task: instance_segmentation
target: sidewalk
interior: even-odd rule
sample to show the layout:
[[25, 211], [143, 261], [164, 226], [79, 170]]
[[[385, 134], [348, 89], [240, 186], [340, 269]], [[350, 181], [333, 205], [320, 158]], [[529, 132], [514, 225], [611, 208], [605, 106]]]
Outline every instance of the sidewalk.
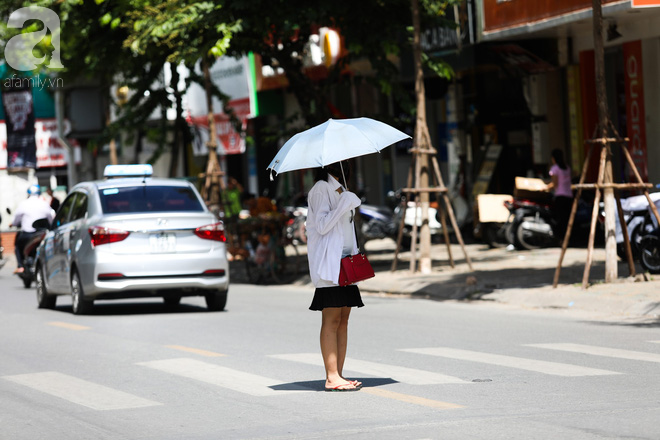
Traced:
[[[605, 264], [605, 249], [595, 248], [589, 280], [590, 286], [584, 291], [581, 285], [587, 254], [587, 248], [568, 248], [562, 266], [559, 285], [555, 290], [552, 285], [561, 250], [560, 248], [550, 248], [533, 251], [508, 251], [504, 249], [490, 249], [484, 244], [467, 244], [466, 249], [475, 271], [470, 271], [461, 248], [458, 244], [450, 245], [456, 268], [450, 266], [445, 243], [432, 245], [432, 274], [410, 273], [410, 252], [401, 252], [396, 272], [390, 271], [396, 244], [390, 239], [369, 241], [365, 248], [376, 273], [376, 277], [361, 283], [359, 288], [364, 292], [404, 295], [440, 300], [463, 301], [490, 301], [501, 304], [530, 309], [548, 309], [581, 312], [603, 317], [638, 318], [660, 322], [660, 276], [650, 276], [650, 281], [644, 281], [641, 266], [636, 266], [637, 276], [630, 279], [627, 264], [620, 261], [618, 265], [619, 277], [615, 283], [604, 284]], [[312, 286], [308, 275], [303, 275], [292, 284]]]

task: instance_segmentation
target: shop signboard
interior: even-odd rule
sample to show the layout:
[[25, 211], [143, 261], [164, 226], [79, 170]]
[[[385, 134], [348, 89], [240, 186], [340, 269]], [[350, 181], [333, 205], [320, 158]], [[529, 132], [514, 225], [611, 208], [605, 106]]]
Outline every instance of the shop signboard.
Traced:
[[[36, 147], [36, 168], [59, 167], [66, 166], [67, 162], [66, 150], [57, 137], [57, 123], [56, 119], [47, 118], [49, 119], [37, 119], [34, 124], [35, 139]], [[8, 169], [8, 164], [6, 124], [0, 120], [0, 169]], [[68, 139], [67, 142], [74, 147], [74, 160], [79, 165], [81, 156], [79, 143], [74, 139]], [[64, 126], [68, 126], [68, 121], [66, 121]]]
[[[568, 15], [582, 11], [590, 10], [593, 6], [592, 0], [563, 0], [541, 1], [519, 0], [483, 0], [483, 34], [495, 32], [510, 28], [521, 27], [528, 27], [530, 24]], [[652, 2], [659, 3], [660, 0], [633, 0], [633, 2]], [[619, 0], [603, 0], [604, 5], [621, 1]]]
[[[644, 97], [644, 87], [641, 40], [637, 40], [623, 44], [624, 62], [624, 80], [626, 104], [627, 136], [630, 140], [628, 144], [628, 148], [638, 172], [644, 181], [648, 180], [646, 135]], [[634, 171], [629, 169], [628, 177], [631, 182], [636, 182]]]
[[[226, 107], [231, 108], [244, 129], [248, 118], [254, 116], [253, 93], [252, 94], [253, 82], [250, 67], [250, 61], [248, 57], [236, 58], [226, 56], [218, 59], [209, 69], [211, 81], [222, 93], [228, 96]], [[198, 84], [193, 83], [186, 93], [184, 100], [188, 115], [187, 120], [193, 126], [195, 134], [194, 151], [196, 155], [207, 155], [206, 142], [209, 136], [208, 115], [206, 93], [203, 87]], [[229, 113], [222, 101], [213, 96], [212, 101], [212, 109], [216, 130], [218, 150], [219, 155], [240, 154], [245, 151], [245, 138], [235, 130], [230, 118]], [[201, 68], [196, 66], [197, 74], [201, 76]]]
[[630, 5], [634, 8], [651, 7], [660, 7], [660, 0], [632, 0]]

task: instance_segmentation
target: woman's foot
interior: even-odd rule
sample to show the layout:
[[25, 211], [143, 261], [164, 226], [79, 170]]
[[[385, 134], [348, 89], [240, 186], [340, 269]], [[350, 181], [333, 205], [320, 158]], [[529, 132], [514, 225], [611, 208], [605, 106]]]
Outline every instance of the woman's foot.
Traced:
[[329, 392], [333, 391], [340, 392], [353, 391], [357, 391], [361, 389], [361, 385], [356, 385], [352, 382], [349, 381], [338, 384], [331, 384], [326, 381], [325, 390]]
[[348, 382], [353, 384], [353, 385], [357, 387], [361, 387], [362, 386], [362, 382], [355, 380], [347, 379], [342, 376], [340, 376], [342, 379]]

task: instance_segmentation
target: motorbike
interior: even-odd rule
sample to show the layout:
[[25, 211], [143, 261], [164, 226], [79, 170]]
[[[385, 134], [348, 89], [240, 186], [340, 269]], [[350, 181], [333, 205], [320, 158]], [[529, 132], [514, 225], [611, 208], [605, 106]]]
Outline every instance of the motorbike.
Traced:
[[[535, 200], [515, 198], [511, 201], [506, 201], [505, 205], [511, 213], [510, 219], [503, 227], [504, 233], [508, 241], [518, 249], [532, 250], [544, 247], [559, 245], [559, 239], [556, 234], [557, 226], [558, 226], [552, 211], [552, 202], [548, 199]], [[572, 236], [587, 236], [591, 221], [592, 209], [586, 201], [579, 199], [573, 225]], [[602, 215], [603, 211], [602, 206], [599, 211], [599, 218], [602, 224]], [[584, 230], [585, 234], [575, 234], [576, 230]]]
[[[651, 233], [657, 226], [655, 218], [650, 209], [646, 195], [639, 195], [621, 199], [621, 206], [626, 227], [628, 232], [633, 259], [638, 260], [640, 257], [640, 244], [643, 237]], [[618, 214], [615, 218], [616, 226], [615, 234], [617, 246], [617, 254], [623, 261], [626, 258], [624, 246], [623, 232], [621, 226]], [[660, 208], [660, 192], [649, 194], [656, 207]]]
[[653, 274], [660, 274], [660, 228], [656, 227], [655, 229], [641, 238], [639, 242], [639, 257], [642, 267], [647, 271]]
[[301, 206], [294, 207], [285, 207], [285, 212], [289, 218], [286, 227], [285, 232], [287, 240], [296, 245], [307, 243], [307, 239], [305, 225], [307, 214], [307, 207]]
[[36, 277], [35, 267], [37, 248], [48, 232], [50, 225], [48, 219], [44, 218], [34, 221], [32, 226], [35, 228], [36, 232], [25, 246], [23, 252], [23, 259], [24, 271], [17, 274], [22, 280], [25, 288], [30, 288]]

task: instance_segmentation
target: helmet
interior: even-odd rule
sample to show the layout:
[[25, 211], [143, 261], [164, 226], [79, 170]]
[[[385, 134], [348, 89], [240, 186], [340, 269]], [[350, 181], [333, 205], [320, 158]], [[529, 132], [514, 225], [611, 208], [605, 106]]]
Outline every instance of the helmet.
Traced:
[[41, 194], [41, 190], [39, 185], [34, 184], [29, 187], [27, 191], [28, 195], [39, 195]]

